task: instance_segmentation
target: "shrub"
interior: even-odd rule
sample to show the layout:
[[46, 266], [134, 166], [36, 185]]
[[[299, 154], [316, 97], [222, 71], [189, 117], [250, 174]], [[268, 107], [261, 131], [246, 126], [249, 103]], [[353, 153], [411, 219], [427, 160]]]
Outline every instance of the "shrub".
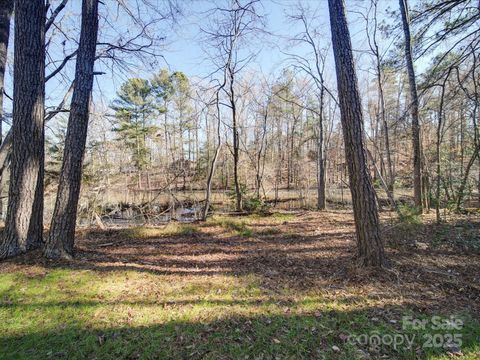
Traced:
[[408, 204], [399, 204], [399, 210], [400, 220], [405, 223], [414, 224], [420, 224], [421, 222], [421, 215], [420, 217], [421, 212], [419, 208]]

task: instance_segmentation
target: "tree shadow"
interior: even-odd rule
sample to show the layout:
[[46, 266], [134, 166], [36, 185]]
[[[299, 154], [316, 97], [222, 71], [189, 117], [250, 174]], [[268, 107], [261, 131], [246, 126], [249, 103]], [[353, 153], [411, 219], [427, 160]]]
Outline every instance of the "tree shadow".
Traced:
[[[425, 234], [435, 234], [438, 228], [433, 224], [416, 225], [403, 242], [397, 242], [403, 231], [397, 225], [385, 224], [384, 233], [390, 266], [381, 270], [357, 268], [354, 262], [356, 251], [353, 221], [350, 215], [340, 217], [335, 214], [322, 213], [317, 215], [310, 213], [291, 221], [273, 225], [282, 232], [275, 234], [258, 234], [256, 226], [262, 229], [266, 225], [262, 221], [249, 226], [253, 229], [252, 236], [241, 236], [231, 232], [208, 231], [202, 226], [193, 233], [161, 236], [155, 233], [139, 238], [125, 236], [123, 229], [85, 232], [78, 238], [76, 257], [71, 261], [51, 261], [42, 258], [39, 252], [33, 252], [0, 264], [0, 269], [9, 264], [37, 265], [47, 268], [60, 268], [90, 270], [98, 272], [131, 271], [159, 275], [193, 277], [222, 275], [229, 276], [255, 276], [263, 288], [276, 291], [286, 288], [299, 293], [305, 293], [314, 289], [327, 292], [336, 289], [340, 292], [355, 294], [361, 293], [366, 298], [396, 300], [422, 311], [430, 312], [447, 311], [455, 304], [455, 308], [480, 314], [480, 256], [435, 246], [435, 239], [425, 240]], [[462, 226], [478, 229], [480, 222], [462, 222]], [[423, 250], [414, 246], [420, 240], [428, 242], [428, 248]], [[459, 223], [453, 223], [447, 229], [459, 229]]]
[[[395, 308], [379, 308], [374, 307], [358, 311], [329, 311], [301, 314], [288, 313], [236, 316], [198, 321], [192, 320], [171, 320], [153, 324], [133, 324], [123, 326], [94, 328], [82, 323], [59, 324], [55, 327], [38, 328], [25, 334], [0, 336], [2, 359], [212, 359], [286, 359], [389, 358], [404, 359], [429, 358], [434, 355], [445, 354], [450, 350], [442, 347], [424, 348], [424, 334], [444, 334], [450, 330], [432, 330], [429, 322], [425, 330], [416, 330], [405, 326], [404, 320]], [[475, 330], [467, 326], [458, 331], [462, 337], [462, 350], [465, 355], [479, 350]], [[394, 344], [382, 340], [395, 335], [404, 339]], [[380, 345], [370, 342], [373, 336], [382, 339]], [[405, 340], [405, 336], [412, 340], [410, 346]]]

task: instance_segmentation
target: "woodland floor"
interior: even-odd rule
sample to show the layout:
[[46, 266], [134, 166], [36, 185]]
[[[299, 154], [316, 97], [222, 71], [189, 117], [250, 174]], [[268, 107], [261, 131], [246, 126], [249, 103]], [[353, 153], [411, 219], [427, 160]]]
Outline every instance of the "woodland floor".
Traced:
[[[37, 252], [0, 263], [0, 358], [5, 359], [204, 359], [267, 359], [440, 358], [458, 357], [480, 359], [480, 216], [451, 217], [445, 224], [436, 225], [428, 214], [419, 222], [399, 223], [388, 213], [382, 214], [382, 227], [390, 265], [383, 271], [359, 270], [354, 264], [355, 246], [353, 217], [349, 211], [322, 212], [275, 213], [269, 216], [214, 217], [205, 223], [184, 224], [174, 223], [163, 227], [81, 231], [78, 235], [76, 259], [68, 262], [53, 262], [42, 259]], [[461, 318], [464, 325], [454, 328], [435, 329], [435, 324], [451, 316]], [[413, 338], [413, 346], [388, 344], [386, 335]], [[425, 328], [413, 328], [405, 322], [405, 316], [425, 320]], [[452, 345], [450, 335], [460, 334], [462, 346]], [[375, 347], [377, 334], [383, 342]]]

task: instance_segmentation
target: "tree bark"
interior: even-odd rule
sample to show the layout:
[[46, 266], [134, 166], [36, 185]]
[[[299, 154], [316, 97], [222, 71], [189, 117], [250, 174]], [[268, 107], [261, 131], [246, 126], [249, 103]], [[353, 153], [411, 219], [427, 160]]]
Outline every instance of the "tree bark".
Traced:
[[[6, 67], [7, 60], [9, 39], [10, 31], [10, 21], [13, 9], [14, 4], [13, 0], [0, 0], [0, 144], [3, 139], [3, 134], [2, 129], [4, 113], [3, 110], [4, 88], [4, 82]], [[3, 201], [0, 197], [0, 217], [3, 217]], [[3, 187], [0, 185], [0, 195]], [[1, 171], [0, 173], [0, 180], [1, 178]]]
[[323, 115], [324, 101], [324, 91], [323, 86], [320, 90], [319, 103], [318, 133], [317, 146], [317, 210], [325, 210], [326, 208], [325, 177], [325, 168], [324, 145]]
[[354, 65], [350, 36], [346, 18], [344, 0], [328, 0], [329, 8], [330, 22], [337, 77], [337, 84], [341, 114], [341, 120], [345, 145], [345, 154], [349, 172], [349, 176], [356, 229], [358, 257], [360, 266], [382, 266], [385, 260], [384, 249], [379, 230], [379, 221], [375, 193], [367, 166], [366, 153], [364, 146], [364, 131], [363, 118], [357, 78]]
[[441, 91], [439, 107], [438, 112], [438, 120], [436, 132], [436, 154], [435, 158], [436, 162], [436, 193], [435, 191], [436, 202], [435, 206], [436, 220], [437, 224], [441, 222], [440, 207], [440, 201], [441, 179], [441, 144], [443, 137], [442, 131], [443, 129], [443, 110], [444, 104], [446, 83], [451, 69], [450, 69], [443, 82]]
[[230, 91], [229, 94], [230, 106], [232, 114], [232, 121], [233, 143], [234, 180], [235, 192], [235, 207], [237, 212], [241, 212], [243, 208], [242, 203], [242, 192], [238, 176], [239, 154], [239, 140], [238, 121], [236, 107], [236, 102], [234, 88], [234, 71], [229, 64], [228, 69], [230, 79], [229, 84]]
[[414, 174], [414, 199], [415, 205], [418, 209], [423, 210], [422, 201], [422, 171], [421, 152], [420, 135], [419, 112], [419, 104], [412, 53], [412, 44], [409, 21], [408, 8], [407, 0], [399, 0], [400, 8], [405, 39], [405, 54], [409, 83], [411, 102], [410, 107], [412, 126], [413, 159]]
[[[202, 213], [202, 220], [205, 221], [207, 220], [208, 212], [210, 207], [211, 199], [211, 190], [213, 179], [215, 173], [216, 165], [220, 151], [221, 147], [221, 133], [220, 135], [221, 119], [220, 104], [219, 95], [220, 89], [218, 89], [216, 96], [217, 123], [216, 134], [217, 141], [214, 154], [212, 158], [208, 175], [207, 180], [205, 196], [205, 200], [204, 207]], [[223, 87], [225, 83], [221, 86]]]
[[0, 248], [0, 258], [4, 258], [17, 255], [37, 246], [41, 243], [43, 228], [43, 175], [44, 153], [44, 108], [45, 86], [45, 6], [43, 0], [33, 0], [29, 1], [15, 0], [15, 35], [13, 109], [11, 173], [6, 224]]
[[98, 0], [82, 0], [82, 21], [79, 48], [76, 63], [75, 79], [67, 131], [62, 165], [57, 196], [51, 224], [50, 232], [44, 253], [47, 258], [68, 258], [74, 255], [74, 241], [78, 201], [80, 192], [83, 160], [87, 135], [89, 115], [89, 108], [94, 76], [94, 68], [98, 27]]

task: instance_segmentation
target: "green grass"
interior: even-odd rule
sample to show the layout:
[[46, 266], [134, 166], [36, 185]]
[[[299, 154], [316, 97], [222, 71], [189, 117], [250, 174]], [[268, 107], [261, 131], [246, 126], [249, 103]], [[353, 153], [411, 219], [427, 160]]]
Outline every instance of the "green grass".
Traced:
[[[295, 215], [287, 213], [274, 213], [266, 215], [256, 214], [252, 214], [240, 217], [236, 217], [217, 215], [211, 217], [201, 226], [206, 227], [220, 227], [233, 232], [233, 234], [244, 237], [251, 237], [255, 235], [274, 235], [282, 233], [275, 225], [279, 225], [285, 222], [295, 219]], [[273, 225], [272, 227], [256, 230], [252, 228], [259, 224], [268, 225]]]
[[[95, 267], [94, 263], [81, 269], [18, 264], [7, 272], [0, 273], [0, 359], [324, 359], [352, 359], [362, 357], [404, 359], [448, 359], [447, 349], [440, 347], [424, 347], [429, 335], [443, 342], [452, 334], [461, 334], [463, 359], [477, 359], [480, 353], [480, 325], [477, 314], [457, 314], [465, 323], [460, 329], [433, 329], [430, 316], [414, 312], [398, 296], [391, 299], [372, 296], [368, 292], [330, 291], [321, 286], [309, 288], [295, 288], [295, 282], [287, 284], [264, 279], [276, 275], [231, 271], [206, 273], [177, 269], [173, 265], [167, 274], [154, 273], [147, 267], [130, 270]], [[203, 224], [172, 223], [163, 227], [137, 227], [118, 231], [118, 236], [133, 239], [148, 239], [199, 234], [208, 237], [220, 228], [223, 235], [264, 238], [275, 242], [279, 233], [302, 240], [302, 235], [295, 230], [287, 230], [283, 224], [295, 219], [294, 214], [276, 213], [269, 216], [253, 215], [240, 217], [214, 216]], [[361, 342], [365, 339], [400, 336], [414, 339], [412, 348], [384, 344], [377, 348]], [[403, 315], [427, 321], [425, 328], [402, 328]], [[473, 227], [464, 233], [457, 228], [443, 235], [451, 237], [452, 231], [463, 237], [475, 232]]]
[[287, 221], [291, 221], [295, 219], [295, 214], [277, 212], [275, 213], [274, 213], [269, 217], [272, 219], [276, 222], [279, 223]]
[[[0, 273], [0, 359], [7, 359], [155, 359], [218, 358], [243, 359], [356, 358], [363, 352], [379, 358], [384, 354], [397, 358], [415, 359], [417, 347], [423, 344], [422, 336], [432, 330], [402, 330], [400, 314], [387, 318], [375, 319], [373, 314], [380, 313], [390, 314], [389, 305], [367, 297], [351, 298], [326, 296], [317, 291], [301, 292], [285, 289], [272, 291], [261, 287], [259, 278], [253, 275], [240, 276], [226, 275], [159, 275], [146, 272], [51, 269], [33, 267], [26, 272]], [[366, 346], [345, 342], [346, 335], [377, 334], [401, 334], [416, 335], [414, 350], [395, 350], [391, 345], [375, 351]], [[479, 324], [465, 313], [466, 324], [461, 330], [465, 358], [474, 359], [480, 350], [478, 339], [480, 332]], [[426, 359], [447, 358], [443, 349], [424, 349]], [[403, 313], [417, 317], [426, 317], [405, 311]], [[443, 334], [449, 331], [435, 331]]]
[[161, 227], [144, 227], [140, 226], [136, 227], [126, 228], [120, 231], [118, 235], [133, 239], [143, 239], [163, 237], [191, 235], [199, 232], [198, 228], [190, 224], [177, 223], [173, 222]]
[[230, 231], [239, 236], [246, 237], [250, 237], [253, 235], [253, 231], [248, 225], [252, 223], [256, 217], [253, 215], [237, 218], [226, 216], [214, 216], [208, 219], [202, 226], [209, 227], [220, 227]]

